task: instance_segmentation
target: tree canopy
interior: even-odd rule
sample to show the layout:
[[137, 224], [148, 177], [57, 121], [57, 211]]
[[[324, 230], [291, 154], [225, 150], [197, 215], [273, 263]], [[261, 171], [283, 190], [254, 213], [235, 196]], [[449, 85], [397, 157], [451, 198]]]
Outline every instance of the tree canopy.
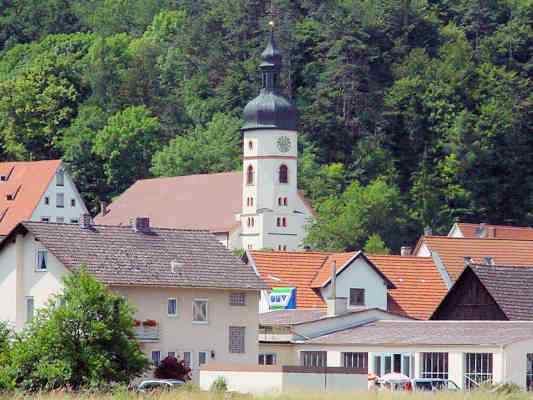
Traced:
[[[110, 200], [140, 177], [225, 171], [238, 168], [241, 151], [238, 130], [243, 107], [258, 91], [260, 81], [257, 67], [265, 42], [269, 19], [275, 19], [276, 33], [284, 58], [282, 87], [299, 109], [300, 156], [300, 185], [318, 212], [318, 225], [327, 229], [319, 236], [313, 228], [309, 244], [322, 248], [361, 248], [372, 233], [378, 234], [391, 251], [398, 251], [401, 244], [411, 244], [427, 225], [438, 233], [446, 232], [455, 220], [526, 225], [533, 223], [533, 146], [531, 110], [532, 99], [533, 0], [375, 0], [329, 0], [186, 0], [178, 2], [167, 0], [17, 0], [2, 3], [0, 24], [0, 158], [5, 159], [39, 159], [64, 157], [88, 206], [96, 212], [98, 200]], [[390, 219], [354, 220], [374, 217], [365, 204], [350, 209], [351, 198], [364, 198], [376, 183], [386, 184], [384, 199], [397, 222], [402, 224], [401, 235], [391, 235]], [[348, 214], [351, 222], [328, 231], [326, 220], [336, 209]]]

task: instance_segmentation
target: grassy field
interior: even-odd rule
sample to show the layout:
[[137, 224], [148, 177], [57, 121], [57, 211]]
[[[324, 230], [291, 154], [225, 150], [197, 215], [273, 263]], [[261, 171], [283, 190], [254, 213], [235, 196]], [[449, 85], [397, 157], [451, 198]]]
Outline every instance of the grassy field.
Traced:
[[419, 400], [427, 399], [438, 400], [459, 400], [463, 399], [474, 400], [533, 400], [533, 394], [525, 393], [499, 394], [493, 394], [481, 392], [463, 393], [431, 393], [411, 394], [380, 392], [365, 392], [346, 394], [301, 393], [279, 394], [267, 396], [256, 396], [227, 393], [223, 394], [215, 394], [207, 392], [199, 392], [177, 391], [166, 393], [144, 395], [123, 391], [118, 391], [114, 393], [75, 394], [62, 392], [46, 393], [30, 395], [21, 393], [0, 394], [0, 400], [60, 400], [123, 400], [136, 399], [171, 400]]

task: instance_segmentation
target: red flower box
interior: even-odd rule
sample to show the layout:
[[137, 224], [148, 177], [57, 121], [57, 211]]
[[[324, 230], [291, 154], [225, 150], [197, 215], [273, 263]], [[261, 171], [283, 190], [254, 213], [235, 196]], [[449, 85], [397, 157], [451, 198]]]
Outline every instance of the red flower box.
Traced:
[[141, 325], [141, 321], [137, 320], [133, 320], [133, 326], [135, 327], [139, 327]]
[[157, 326], [157, 321], [149, 319], [150, 320], [146, 320], [142, 322], [143, 326], [148, 327], [153, 327]]

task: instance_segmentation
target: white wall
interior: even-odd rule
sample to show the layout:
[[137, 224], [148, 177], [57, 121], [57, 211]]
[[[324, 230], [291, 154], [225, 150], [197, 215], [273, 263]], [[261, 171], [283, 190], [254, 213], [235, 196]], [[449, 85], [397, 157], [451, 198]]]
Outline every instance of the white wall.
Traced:
[[[33, 297], [35, 309], [45, 306], [51, 295], [59, 293], [63, 288], [62, 279], [69, 272], [49, 251], [48, 256], [48, 271], [36, 271], [37, 250], [43, 248], [40, 242], [36, 241], [33, 235], [29, 233], [24, 236], [17, 234], [16, 239], [23, 255], [23, 260], [18, 260], [16, 256], [16, 243], [9, 243], [0, 254], [0, 320], [6, 320], [18, 330], [22, 329], [27, 318], [26, 311], [26, 298]], [[19, 272], [19, 282], [14, 278]], [[17, 269], [17, 264], [21, 269]]]
[[0, 259], [0, 321], [7, 321], [10, 325], [15, 326], [16, 322], [16, 308], [17, 290], [16, 245], [14, 242], [6, 245], [3, 250]]
[[[311, 217], [311, 213], [299, 196], [297, 190], [297, 132], [293, 131], [273, 130], [253, 130], [244, 132], [243, 149], [244, 158], [243, 165], [243, 209], [241, 214], [242, 236], [242, 248], [247, 249], [273, 249], [277, 250], [279, 246], [286, 246], [287, 250], [295, 250], [303, 247], [303, 240], [306, 234], [305, 227]], [[281, 137], [288, 137], [292, 145], [287, 153], [282, 153], [277, 146], [277, 140]], [[279, 183], [278, 172], [281, 165], [286, 165], [288, 169], [288, 184]], [[251, 186], [247, 184], [247, 170], [250, 165], [255, 169], [254, 182]], [[278, 217], [287, 219], [287, 227], [278, 227], [276, 222]], [[288, 206], [278, 205], [279, 197], [288, 199]], [[255, 219], [254, 227], [248, 227], [247, 220], [252, 215]], [[247, 200], [250, 196], [254, 199], [253, 206], [249, 206]], [[249, 147], [250, 142], [254, 145]]]
[[504, 358], [502, 366], [502, 372], [503, 380], [507, 382], [513, 382], [526, 389], [527, 355], [529, 353], [533, 353], [533, 337], [532, 339], [520, 342], [507, 346], [504, 351], [505, 358]]
[[[64, 186], [57, 186], [55, 176], [51, 181], [47, 189], [34, 210], [31, 217], [31, 220], [36, 221], [41, 221], [43, 217], [49, 218], [49, 222], [58, 222], [56, 218], [60, 217], [64, 218], [64, 223], [70, 223], [72, 219], [79, 220], [81, 215], [88, 212], [86, 207], [69, 174], [65, 171], [64, 178]], [[59, 209], [56, 205], [56, 193], [64, 193], [64, 207]], [[48, 197], [50, 202], [47, 206], [45, 203], [45, 197]], [[74, 199], [76, 203], [74, 207], [71, 206], [71, 199]]]
[[431, 252], [426, 244], [426, 243], [423, 242], [414, 255], [416, 256], [423, 257], [429, 257], [431, 256]]
[[[379, 308], [387, 311], [387, 287], [383, 279], [367, 262], [363, 257], [357, 257], [350, 265], [346, 266], [342, 272], [337, 275], [336, 286], [337, 297], [347, 298], [349, 302], [350, 294], [350, 288], [360, 288], [365, 289], [365, 306], [371, 308]], [[324, 299], [330, 298], [331, 294], [331, 285], [327, 285], [325, 288], [321, 289], [321, 294]]]
[[[193, 352], [193, 376], [197, 379], [198, 369], [198, 351], [215, 352], [215, 358], [208, 357], [208, 363], [213, 362], [246, 365], [256, 365], [258, 357], [258, 329], [259, 323], [258, 312], [258, 293], [253, 291], [246, 292], [246, 306], [229, 306], [229, 296], [232, 291], [224, 290], [124, 287], [111, 287], [114, 291], [125, 296], [129, 302], [137, 308], [136, 319], [141, 320], [152, 319], [158, 321], [160, 332], [160, 341], [142, 344], [143, 349], [149, 357], [152, 351], [160, 351], [163, 359], [169, 351], [175, 352], [182, 357], [184, 351]], [[242, 326], [246, 327], [245, 353], [240, 354], [229, 353], [229, 337], [228, 332], [230, 326]], [[200, 324], [192, 322], [192, 305], [195, 298], [208, 299], [208, 324]], [[178, 317], [167, 316], [167, 302], [169, 298], [176, 298], [178, 303]]]

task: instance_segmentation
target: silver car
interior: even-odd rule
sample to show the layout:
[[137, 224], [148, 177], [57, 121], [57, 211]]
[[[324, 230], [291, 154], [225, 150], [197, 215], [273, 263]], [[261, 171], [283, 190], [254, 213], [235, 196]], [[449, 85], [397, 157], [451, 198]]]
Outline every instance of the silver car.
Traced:
[[151, 380], [146, 380], [140, 383], [137, 388], [138, 391], [144, 393], [154, 391], [165, 391], [172, 390], [178, 388], [186, 382], [179, 380], [156, 379]]

